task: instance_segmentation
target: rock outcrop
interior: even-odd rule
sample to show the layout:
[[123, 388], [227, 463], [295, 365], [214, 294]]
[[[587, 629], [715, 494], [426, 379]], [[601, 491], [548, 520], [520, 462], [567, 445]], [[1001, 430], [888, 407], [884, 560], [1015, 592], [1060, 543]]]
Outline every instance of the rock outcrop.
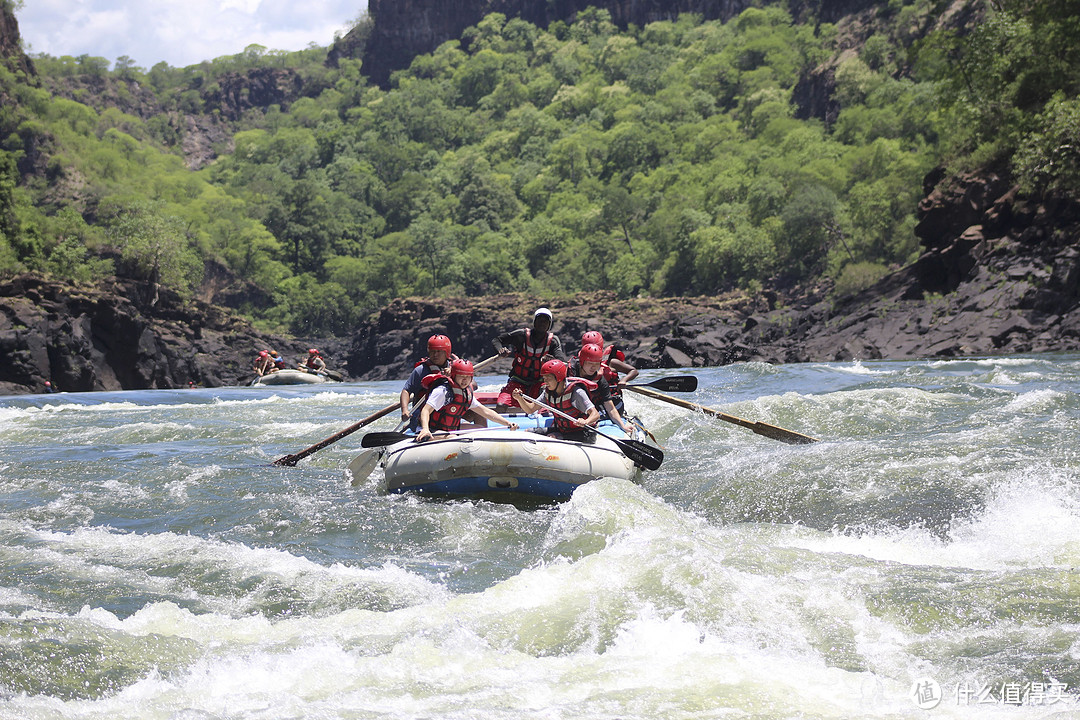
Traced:
[[[74, 287], [51, 282], [32, 275], [23, 275], [0, 284], [0, 393], [43, 392], [46, 379], [60, 390], [79, 391], [185, 387], [189, 384], [212, 386], [244, 384], [252, 378], [251, 361], [259, 349], [277, 349], [288, 362], [305, 355], [311, 340], [285, 339], [254, 330], [250, 324], [226, 310], [196, 301], [185, 302], [163, 290], [153, 308], [133, 300], [143, 294], [135, 283], [118, 281], [103, 287]], [[321, 346], [331, 366], [336, 368], [334, 348]]]
[[20, 72], [27, 78], [32, 78], [35, 74], [32, 61], [23, 51], [17, 20], [14, 15], [9, 3], [2, 3], [0, 7], [0, 59], [14, 72]]

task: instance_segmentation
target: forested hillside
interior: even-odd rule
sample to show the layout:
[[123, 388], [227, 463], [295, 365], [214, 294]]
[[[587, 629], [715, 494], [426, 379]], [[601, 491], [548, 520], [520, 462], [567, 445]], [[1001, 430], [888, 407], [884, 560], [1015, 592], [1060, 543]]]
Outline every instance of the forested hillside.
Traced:
[[147, 71], [126, 59], [32, 57], [36, 74], [13, 62], [0, 66], [0, 272], [34, 271], [84, 282], [116, 272], [238, 307], [264, 327], [308, 335], [339, 333], [394, 297], [471, 295], [524, 291], [548, 297], [580, 290], [610, 290], [621, 296], [703, 294], [786, 286], [827, 276], [840, 294], [854, 292], [917, 256], [916, 211], [927, 173], [994, 167], [1019, 182], [1023, 192], [1080, 196], [1080, 22], [1070, 2], [891, 0], [836, 24], [796, 24], [780, 2], [749, 9], [725, 24], [692, 16], [619, 30], [604, 10], [589, 10], [544, 29], [495, 14], [393, 76], [389, 91], [369, 84], [357, 60], [325, 65], [326, 48], [284, 54], [253, 45], [243, 54], [179, 69], [160, 64]]

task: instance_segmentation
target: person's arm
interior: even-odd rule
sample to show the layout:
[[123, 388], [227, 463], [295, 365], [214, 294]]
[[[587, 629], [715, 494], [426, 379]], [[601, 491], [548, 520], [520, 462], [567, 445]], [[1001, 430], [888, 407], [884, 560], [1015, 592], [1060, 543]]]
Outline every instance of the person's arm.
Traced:
[[566, 357], [561, 342], [557, 336], [553, 334], [552, 337], [550, 349], [550, 353], [553, 357], [566, 363]]
[[441, 409], [447, 401], [447, 388], [441, 385], [433, 390], [428, 396], [420, 412], [420, 424], [421, 430], [417, 437], [417, 442], [422, 442], [432, 438], [432, 433], [429, 428], [429, 422], [431, 414], [437, 410]]
[[518, 329], [498, 336], [492, 343], [496, 351], [500, 356], [505, 357], [512, 355], [523, 347], [524, 341], [524, 330]]
[[622, 386], [636, 378], [639, 374], [636, 368], [622, 361], [613, 358], [608, 360], [608, 366], [615, 371], [623, 374], [619, 381], [619, 385]]
[[401, 418], [402, 421], [408, 420], [410, 416], [410, 404], [415, 396], [418, 396], [422, 386], [420, 381], [422, 377], [418, 377], [422, 371], [426, 369], [421, 366], [413, 369], [402, 388], [399, 399]]
[[618, 411], [615, 407], [613, 401], [609, 398], [603, 405], [608, 417], [612, 420], [626, 433], [628, 437], [632, 435], [632, 427], [626, 423], [624, 421]]
[[539, 412], [542, 408], [534, 402], [527, 396], [523, 392], [520, 388], [514, 388], [512, 394], [520, 407], [529, 415]]
[[573, 405], [580, 411], [586, 413], [586, 417], [582, 418], [575, 418], [574, 423], [583, 427], [587, 425], [594, 425], [600, 420], [600, 414], [589, 398], [587, 392], [580, 386], [574, 389], [573, 398]]
[[477, 401], [469, 408], [475, 413], [485, 418], [506, 426], [513, 430], [518, 430], [517, 424], [510, 421]]
[[429, 428], [429, 422], [430, 416], [435, 409], [429, 404], [425, 403], [420, 413], [420, 423], [421, 429], [416, 439], [417, 442], [423, 442], [432, 438], [432, 434]]

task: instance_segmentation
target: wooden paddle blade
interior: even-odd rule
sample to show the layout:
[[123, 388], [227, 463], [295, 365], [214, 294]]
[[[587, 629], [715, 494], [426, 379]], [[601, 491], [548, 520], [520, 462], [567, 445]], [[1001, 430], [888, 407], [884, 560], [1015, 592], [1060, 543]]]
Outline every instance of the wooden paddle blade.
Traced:
[[297, 454], [290, 454], [292, 455], [287, 455], [274, 460], [272, 464], [278, 466], [293, 467], [305, 456]]
[[757, 434], [764, 436], [790, 444], [808, 444], [819, 442], [817, 438], [758, 421], [753, 424], [752, 430]]
[[[658, 379], [648, 383], [641, 384], [642, 387], [650, 387], [667, 392], [692, 392], [696, 390], [698, 385], [698, 380], [696, 376], [688, 375], [682, 376], [672, 376]], [[637, 387], [637, 385], [632, 385], [629, 387]]]
[[364, 435], [361, 442], [361, 447], [368, 448], [382, 447], [413, 438], [413, 436], [400, 432], [372, 432]]
[[809, 444], [820, 441], [810, 436], [783, 428], [758, 421], [749, 421], [714, 409], [662, 394], [646, 387], [629, 385], [626, 389], [691, 410], [697, 410], [726, 422], [742, 426], [757, 434], [790, 444]]

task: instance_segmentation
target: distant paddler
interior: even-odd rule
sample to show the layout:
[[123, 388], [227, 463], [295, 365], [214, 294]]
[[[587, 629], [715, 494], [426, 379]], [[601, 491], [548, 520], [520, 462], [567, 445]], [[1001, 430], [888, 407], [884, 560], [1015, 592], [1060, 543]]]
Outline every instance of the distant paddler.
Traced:
[[299, 369], [310, 373], [319, 374], [325, 374], [327, 367], [325, 362], [319, 350], [315, 348], [310, 348], [305, 359], [298, 365]]

